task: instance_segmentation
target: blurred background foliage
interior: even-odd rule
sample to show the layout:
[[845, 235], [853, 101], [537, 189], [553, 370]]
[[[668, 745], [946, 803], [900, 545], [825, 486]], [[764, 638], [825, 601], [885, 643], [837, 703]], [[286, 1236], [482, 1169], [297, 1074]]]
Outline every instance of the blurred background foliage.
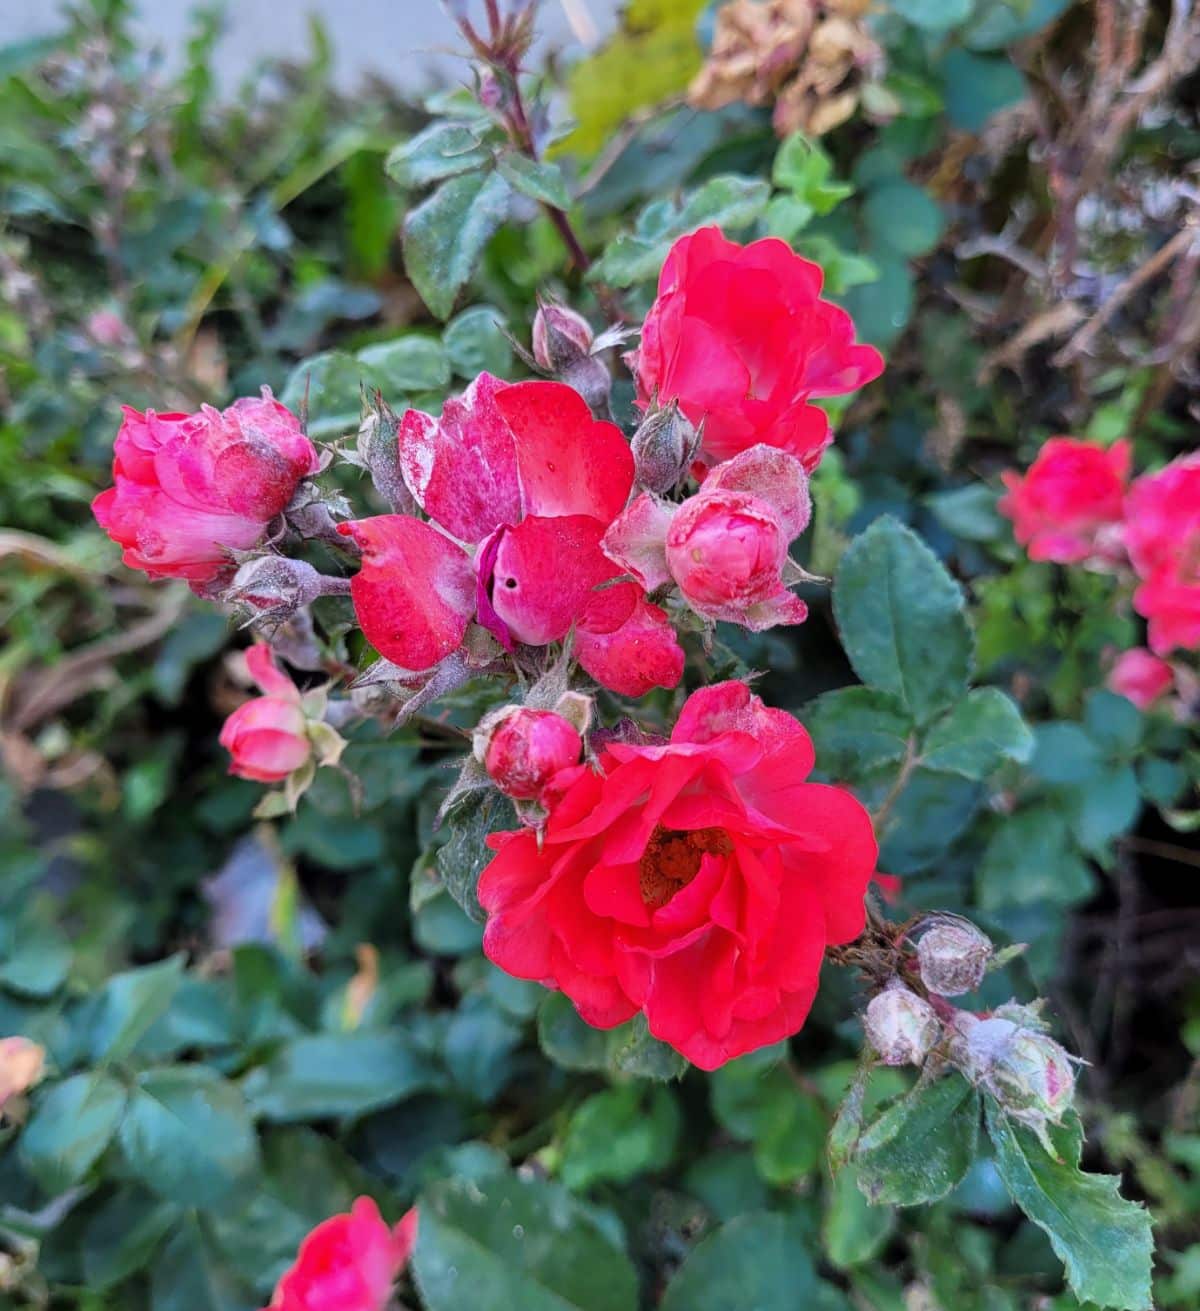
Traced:
[[[1157, 1304], [1182, 1310], [1200, 1302], [1200, 917], [1196, 732], [1099, 689], [1110, 657], [1139, 639], [1110, 579], [1026, 560], [995, 508], [1000, 468], [1025, 465], [1051, 433], [1132, 438], [1141, 469], [1195, 447], [1200, 398], [1195, 160], [1200, 152], [1200, 54], [1173, 25], [1184, 6], [1032, 0], [934, 0], [808, 5], [851, 28], [852, 65], [795, 63], [784, 80], [701, 109], [733, 85], [709, 57], [720, 7], [700, 0], [633, 0], [610, 41], [552, 64], [541, 87], [561, 125], [549, 152], [594, 265], [571, 272], [553, 225], [524, 196], [481, 247], [468, 289], [446, 288], [447, 322], [433, 322], [405, 273], [400, 230], [437, 178], [427, 124], [472, 111], [463, 88], [414, 105], [378, 82], [344, 95], [330, 83], [330, 35], [315, 25], [308, 63], [271, 66], [240, 94], [219, 97], [211, 67], [220, 13], [198, 8], [185, 58], [172, 65], [132, 42], [125, 0], [91, 0], [67, 10], [61, 38], [0, 48], [0, 742], [0, 1035], [23, 1034], [47, 1046], [52, 1078], [0, 1128], [0, 1306], [248, 1310], [261, 1304], [307, 1228], [366, 1191], [394, 1214], [418, 1194], [447, 1251], [499, 1260], [494, 1307], [522, 1305], [563, 1274], [523, 1236], [550, 1229], [580, 1273], [570, 1306], [704, 1311], [786, 1269], [791, 1307], [997, 1311], [1077, 1307], [1043, 1236], [1012, 1209], [986, 1157], [948, 1200], [918, 1212], [868, 1208], [851, 1180], [828, 1181], [823, 1143], [858, 1049], [854, 980], [830, 969], [813, 1020], [789, 1046], [681, 1079], [634, 1027], [609, 1037], [585, 1029], [562, 999], [496, 973], [479, 955], [480, 930], [449, 894], [478, 852], [431, 832], [452, 749], [482, 707], [466, 693], [437, 731], [356, 729], [344, 760], [364, 784], [360, 807], [339, 775], [324, 770], [295, 818], [255, 822], [257, 786], [227, 777], [216, 731], [241, 694], [224, 657], [245, 638], [185, 591], [125, 572], [87, 510], [107, 476], [120, 405], [186, 410], [271, 386], [326, 439], [356, 428], [363, 383], [392, 404], [432, 407], [481, 368], [515, 378], [538, 288], [600, 314], [590, 289], [601, 281], [638, 320], [671, 239], [703, 222], [782, 236], [826, 267], [828, 288], [888, 356], [888, 374], [836, 418], [840, 438], [817, 474], [808, 567], [830, 574], [850, 540], [884, 512], [914, 526], [969, 590], [978, 680], [1012, 693], [1035, 728], [1033, 751], [990, 772], [920, 766], [889, 817], [881, 867], [903, 878], [900, 910], [959, 909], [1028, 953], [988, 982], [984, 1003], [1034, 991], [1050, 996], [1065, 1039], [1095, 1066], [1082, 1081], [1095, 1165], [1121, 1171], [1158, 1220]], [[810, 588], [811, 621], [788, 635], [728, 635], [727, 666], [766, 669], [764, 693], [811, 724], [825, 771], [885, 796], [902, 762], [891, 747], [843, 741], [828, 698], [853, 680], [835, 636], [828, 589]], [[427, 1306], [455, 1311], [454, 1273], [421, 1288]], [[614, 396], [627, 419], [632, 390], [621, 372]]]

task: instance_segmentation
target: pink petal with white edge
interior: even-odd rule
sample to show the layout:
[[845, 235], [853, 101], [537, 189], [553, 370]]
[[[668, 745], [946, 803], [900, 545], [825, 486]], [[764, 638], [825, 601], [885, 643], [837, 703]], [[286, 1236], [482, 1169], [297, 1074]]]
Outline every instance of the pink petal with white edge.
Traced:
[[271, 696], [300, 701], [300, 692], [291, 679], [276, 664], [274, 653], [269, 645], [259, 642], [247, 649], [245, 653], [245, 662], [251, 677], [260, 689]]
[[351, 582], [351, 594], [357, 618], [366, 637], [382, 656], [411, 671], [429, 669], [459, 647], [475, 608], [475, 575], [469, 559], [460, 547], [426, 523], [403, 515], [385, 515], [338, 525], [340, 534], [352, 537], [363, 552], [362, 566]]
[[688, 602], [690, 607], [704, 618], [716, 621], [734, 623], [753, 632], [759, 632], [779, 625], [796, 625], [806, 621], [809, 611], [806, 603], [781, 585], [778, 592], [750, 605], [734, 603], [718, 605], [702, 605], [692, 600]]
[[748, 493], [767, 503], [775, 512], [788, 541], [793, 540], [803, 532], [810, 522], [812, 510], [808, 476], [802, 463], [797, 457], [781, 449], [760, 444], [751, 447], [711, 470], [704, 482], [701, 494], [718, 489]]
[[634, 575], [648, 592], [672, 581], [665, 550], [666, 536], [676, 509], [645, 492], [637, 497], [611, 525], [604, 536], [602, 548], [607, 557], [622, 569]]
[[673, 688], [678, 684], [683, 674], [684, 654], [668, 617], [660, 608], [641, 599], [628, 620], [613, 632], [597, 633], [580, 628], [576, 636], [576, 654], [583, 669], [599, 683], [621, 696], [640, 697], [655, 687]]
[[561, 639], [584, 611], [594, 587], [617, 575], [617, 569], [599, 550], [604, 524], [581, 514], [559, 517], [531, 516], [501, 534], [492, 574], [491, 607], [517, 641], [540, 646]]
[[507, 387], [495, 397], [500, 410], [508, 422], [515, 444], [523, 509], [526, 516], [559, 517], [585, 514], [608, 525], [625, 506], [634, 482], [633, 455], [620, 429], [611, 423], [595, 420], [584, 398], [564, 383], [532, 380]]
[[415, 409], [404, 413], [398, 433], [400, 469], [405, 482], [421, 508], [455, 537], [466, 543], [478, 543], [497, 527], [518, 522], [521, 516], [516, 454], [512, 435], [496, 399], [510, 385], [484, 372], [477, 377], [460, 397], [447, 399], [440, 420]]

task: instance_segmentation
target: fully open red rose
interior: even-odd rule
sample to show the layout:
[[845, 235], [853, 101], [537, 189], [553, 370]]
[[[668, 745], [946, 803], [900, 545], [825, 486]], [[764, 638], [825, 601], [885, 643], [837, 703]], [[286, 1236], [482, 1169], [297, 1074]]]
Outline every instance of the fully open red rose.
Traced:
[[264, 694], [242, 704], [226, 720], [219, 737], [220, 744], [231, 754], [230, 774], [265, 783], [281, 781], [309, 760], [312, 750], [299, 690], [292, 681], [276, 664], [270, 647], [264, 643], [257, 643], [246, 651], [245, 659], [249, 673]]
[[1013, 521], [1016, 540], [1027, 548], [1030, 559], [1068, 564], [1090, 560], [1114, 562], [1121, 554], [1119, 529], [1131, 457], [1129, 443], [1120, 440], [1108, 448], [1092, 441], [1057, 436], [1046, 441], [1025, 476], [1009, 470], [1001, 474], [1008, 493], [998, 504], [999, 511]]
[[1125, 546], [1141, 581], [1134, 595], [1134, 608], [1148, 619], [1149, 647], [1158, 655], [1165, 655], [1177, 648], [1200, 649], [1200, 451], [1174, 461], [1157, 473], [1142, 476], [1135, 481], [1126, 500]]
[[638, 697], [654, 686], [675, 686], [682, 672], [683, 654], [665, 615], [631, 582], [595, 590], [621, 573], [600, 551], [600, 538], [627, 501], [634, 480], [630, 446], [615, 425], [595, 420], [582, 396], [564, 384], [538, 381], [509, 385], [484, 372], [460, 398], [447, 400], [440, 420], [415, 410], [405, 413], [399, 432], [401, 470], [410, 491], [434, 523], [395, 514], [340, 525], [363, 548], [363, 566], [352, 582], [352, 599], [364, 633], [381, 654], [406, 670], [427, 670], [459, 647], [473, 618], [510, 649], [517, 643], [544, 645], [561, 639], [576, 625], [576, 654], [587, 672], [613, 690]]
[[114, 486], [94, 498], [93, 513], [107, 534], [124, 548], [123, 563], [154, 577], [182, 578], [202, 595], [236, 568], [228, 550], [246, 550], [260, 543], [268, 523], [286, 508], [300, 480], [318, 469], [317, 453], [302, 431], [298, 420], [264, 388], [262, 398], [241, 398], [222, 413], [207, 405], [195, 414], [140, 412], [127, 407], [114, 445]]
[[267, 1311], [383, 1311], [389, 1302], [393, 1285], [415, 1246], [418, 1219], [416, 1210], [410, 1210], [393, 1229], [384, 1222], [374, 1201], [363, 1196], [355, 1201], [350, 1213], [333, 1216], [316, 1227], [302, 1242], [296, 1261], [279, 1280]]
[[528, 830], [489, 838], [497, 853], [482, 875], [477, 893], [487, 913], [484, 952], [500, 969], [565, 991], [588, 1024], [607, 1029], [644, 1011], [650, 1031], [704, 1070], [792, 1034], [802, 1027], [814, 999], [825, 948], [854, 939], [864, 926], [864, 894], [878, 854], [869, 815], [849, 791], [805, 781], [815, 761], [809, 735], [791, 715], [765, 706], [743, 682], [729, 681], [691, 695], [667, 745], [608, 744], [599, 755], [599, 770], [580, 765], [554, 780], [555, 802], [540, 838]]
[[709, 226], [675, 242], [661, 271], [657, 297], [644, 324], [640, 347], [632, 357], [641, 403], [677, 401], [691, 422], [704, 424], [700, 461], [716, 464], [757, 443], [783, 448], [799, 457], [811, 472], [831, 438], [827, 415], [809, 400], [848, 393], [879, 377], [884, 361], [875, 348], [854, 342], [854, 325], [847, 312], [820, 298], [823, 275], [819, 266], [796, 255], [785, 242], [771, 237], [740, 246]]

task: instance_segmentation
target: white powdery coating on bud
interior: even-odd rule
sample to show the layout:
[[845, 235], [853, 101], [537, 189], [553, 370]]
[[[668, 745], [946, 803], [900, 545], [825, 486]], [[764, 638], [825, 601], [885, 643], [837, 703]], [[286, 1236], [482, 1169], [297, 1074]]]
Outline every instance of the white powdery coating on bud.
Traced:
[[1043, 1032], [1023, 1027], [1009, 1019], [994, 1015], [985, 1019], [963, 1016], [958, 1027], [963, 1039], [958, 1048], [957, 1056], [969, 1078], [992, 1093], [1010, 1113], [1030, 1124], [1058, 1123], [1073, 1104], [1075, 1085], [1074, 1059], [1060, 1044]]
[[922, 981], [930, 991], [944, 997], [952, 997], [974, 991], [981, 983], [993, 954], [993, 945], [988, 937], [973, 926], [961, 921], [937, 921], [924, 932], [917, 943], [917, 956]]
[[532, 342], [534, 358], [540, 367], [552, 373], [561, 373], [588, 355], [594, 339], [594, 333], [588, 321], [577, 312], [555, 302], [547, 302], [539, 305], [532, 328]]
[[932, 1006], [899, 983], [894, 983], [870, 1001], [864, 1019], [864, 1025], [869, 1042], [885, 1065], [892, 1066], [922, 1063], [941, 1036], [941, 1024]]
[[306, 562], [279, 556], [265, 555], [242, 564], [234, 577], [226, 594], [229, 600], [251, 607], [256, 610], [286, 617], [323, 594], [324, 581], [320, 572]]
[[675, 405], [648, 414], [630, 441], [635, 463], [635, 479], [638, 485], [648, 491], [661, 494], [671, 491], [686, 473], [698, 447], [698, 432]]

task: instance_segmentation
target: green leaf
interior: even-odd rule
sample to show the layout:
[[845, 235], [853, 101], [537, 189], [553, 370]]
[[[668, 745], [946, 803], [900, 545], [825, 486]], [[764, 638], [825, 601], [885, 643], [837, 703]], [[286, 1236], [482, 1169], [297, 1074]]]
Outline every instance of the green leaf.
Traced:
[[962, 35], [964, 45], [973, 50], [999, 50], [1038, 31], [1050, 23], [1068, 8], [1070, 0], [1008, 0], [1004, 3], [995, 3], [982, 8]]
[[576, 1071], [596, 1071], [607, 1068], [608, 1038], [607, 1034], [588, 1025], [579, 1015], [574, 1005], [566, 995], [558, 992], [552, 992], [543, 1000], [538, 1013], [538, 1040], [543, 1052], [551, 1061], [565, 1069]]
[[980, 1115], [979, 1096], [960, 1074], [952, 1073], [933, 1082], [922, 1082], [887, 1109], [862, 1135], [855, 1158], [859, 1186], [872, 1203], [908, 1206], [937, 1201], [946, 1196], [963, 1178], [976, 1153]]
[[519, 1179], [509, 1174], [493, 1174], [478, 1180], [449, 1180], [433, 1185], [419, 1201], [420, 1223], [412, 1270], [426, 1311], [578, 1311], [635, 1311], [637, 1303], [636, 1275], [627, 1257], [597, 1228], [586, 1209], [560, 1187], [534, 1178]]
[[175, 956], [159, 963], [115, 975], [109, 979], [99, 997], [97, 1017], [91, 1029], [90, 1048], [94, 1060], [101, 1062], [121, 1061], [131, 1053], [142, 1036], [169, 1007], [183, 979], [183, 956]]
[[1114, 758], [1127, 759], [1137, 754], [1147, 723], [1143, 712], [1126, 697], [1102, 688], [1090, 693], [1087, 699], [1084, 718], [1086, 729], [1091, 738]]
[[964, 541], [988, 543], [1000, 540], [1008, 530], [1008, 522], [997, 512], [999, 494], [995, 488], [981, 482], [942, 492], [933, 493], [925, 497], [925, 501], [943, 527]]
[[883, 246], [909, 258], [922, 256], [935, 248], [944, 228], [945, 220], [940, 206], [924, 189], [902, 178], [897, 178], [873, 187], [868, 193], [863, 204], [863, 218], [872, 240], [872, 248]]
[[21, 1138], [21, 1150], [25, 1161], [34, 1177], [48, 1194], [58, 1194], [80, 1181], [106, 1149], [116, 1130], [126, 1104], [126, 1092], [116, 1081], [102, 1071], [88, 1071], [74, 1076], [54, 1086], [37, 1102], [35, 1111]]
[[402, 1100], [435, 1084], [434, 1072], [425, 1057], [418, 1052], [404, 1033], [357, 1032], [303, 1037], [285, 1044], [266, 1065], [253, 1070], [244, 1081], [243, 1090], [255, 1114], [275, 1122], [295, 1122], [330, 1117], [356, 1116]]
[[813, 738], [818, 768], [828, 776], [840, 779], [858, 779], [880, 767], [897, 763], [904, 758], [914, 727], [911, 716], [895, 697], [872, 688], [855, 686], [823, 694], [805, 707], [805, 724]]
[[772, 168], [772, 180], [778, 188], [788, 191], [813, 214], [825, 215], [829, 213], [842, 201], [854, 193], [855, 188], [852, 183], [832, 181], [833, 166], [829, 156], [820, 145], [799, 131], [786, 138], [777, 151]]
[[417, 189], [454, 176], [479, 170], [489, 163], [492, 157], [491, 152], [483, 143], [485, 133], [476, 125], [443, 120], [435, 122], [412, 138], [396, 146], [387, 157], [384, 167], [389, 177], [403, 188]]
[[90, 1217], [82, 1235], [81, 1256], [83, 1271], [88, 1289], [98, 1291], [105, 1290], [146, 1268], [164, 1237], [181, 1219], [178, 1208], [155, 1198], [135, 1187], [121, 1189], [108, 1198], [101, 1209]]
[[979, 906], [986, 910], [997, 910], [1010, 906], [1034, 905], [1041, 901], [1067, 907], [1087, 900], [1094, 890], [1094, 877], [1072, 842], [1067, 815], [1060, 809], [1049, 804], [1030, 807], [1000, 821], [988, 844], [978, 867], [976, 891]]
[[358, 427], [361, 413], [361, 395], [362, 367], [353, 355], [339, 351], [329, 351], [311, 357], [298, 363], [288, 376], [279, 400], [297, 415], [307, 406], [307, 432], [310, 437], [321, 438], [338, 435]]
[[147, 1071], [137, 1077], [117, 1138], [133, 1174], [151, 1191], [167, 1201], [208, 1209], [225, 1200], [258, 1167], [258, 1146], [254, 1128], [241, 1090], [204, 1066], [183, 1066]]
[[606, 1038], [606, 1064], [612, 1071], [660, 1081], [667, 1081], [681, 1078], [688, 1066], [686, 1059], [669, 1046], [651, 1035], [644, 1016], [638, 1015], [628, 1023], [608, 1031]]
[[1006, 759], [1022, 762], [1030, 759], [1034, 746], [1033, 733], [1023, 719], [1018, 708], [1010, 698], [995, 688], [974, 689], [943, 718], [934, 724], [925, 739], [921, 753], [923, 762], [929, 768], [959, 774], [972, 779], [985, 779]]
[[473, 379], [480, 373], [486, 371], [498, 377], [505, 377], [512, 367], [513, 355], [512, 347], [505, 333], [507, 322], [502, 311], [490, 305], [471, 306], [454, 317], [447, 325], [443, 334], [443, 343], [447, 357], [455, 374], [464, 379]]
[[511, 151], [500, 155], [497, 164], [498, 171], [516, 191], [536, 201], [561, 210], [568, 210], [571, 204], [571, 198], [560, 169], [553, 163], [532, 160], [523, 154]]
[[900, 875], [912, 874], [935, 863], [967, 828], [984, 798], [984, 788], [980, 783], [962, 776], [919, 767], [910, 775], [893, 808], [884, 832], [880, 867]]
[[895, 1228], [896, 1215], [889, 1207], [871, 1205], [859, 1187], [856, 1168], [851, 1164], [839, 1172], [829, 1187], [826, 1210], [822, 1225], [822, 1239], [827, 1258], [840, 1269], [847, 1270], [874, 1261]]
[[1104, 763], [1099, 746], [1081, 726], [1070, 722], [1055, 722], [1039, 725], [1035, 730], [1035, 750], [1029, 765], [1030, 772], [1044, 782], [1061, 786], [1072, 786], [1090, 782], [1098, 776]]
[[518, 828], [515, 809], [509, 800], [493, 788], [479, 788], [465, 794], [451, 809], [445, 818], [450, 838], [437, 852], [436, 863], [438, 873], [447, 891], [472, 920], [482, 924], [486, 917], [478, 902], [476, 890], [480, 874], [494, 854], [485, 842], [492, 832]]
[[916, 26], [931, 31], [943, 31], [964, 21], [971, 14], [975, 0], [890, 0], [890, 8]]
[[391, 341], [374, 344], [359, 351], [356, 358], [372, 382], [383, 391], [385, 398], [401, 393], [443, 390], [450, 384], [450, 368], [443, 346], [434, 338], [411, 332]]
[[447, 319], [453, 310], [456, 299], [469, 280], [486, 245], [507, 215], [511, 191], [509, 183], [494, 170], [451, 178], [406, 217], [402, 234], [406, 272], [427, 306], [438, 318]]
[[572, 1115], [562, 1146], [561, 1180], [573, 1191], [583, 1191], [600, 1181], [627, 1182], [641, 1174], [665, 1168], [674, 1158], [682, 1121], [673, 1093], [664, 1087], [628, 1084], [595, 1094], [584, 1101]]
[[974, 133], [980, 132], [992, 114], [1021, 101], [1028, 94], [1025, 79], [1017, 67], [1006, 58], [975, 55], [960, 48], [954, 48], [944, 58], [941, 69], [947, 115], [953, 126]]
[[45, 998], [51, 996], [66, 981], [73, 959], [73, 950], [63, 934], [51, 925], [35, 923], [21, 926], [14, 931], [11, 949], [0, 966], [0, 986], [29, 997]]
[[836, 1176], [853, 1157], [865, 1126], [866, 1100], [874, 1065], [868, 1060], [864, 1060], [856, 1071], [853, 1079], [838, 1109], [828, 1136], [828, 1159], [831, 1173]]
[[667, 202], [656, 202], [643, 211], [634, 234], [620, 234], [588, 272], [589, 279], [624, 288], [657, 277], [669, 249], [676, 239], [703, 226], [714, 225], [731, 230], [747, 226], [763, 214], [770, 197], [770, 186], [766, 181], [723, 174], [710, 179], [693, 192], [681, 208]]
[[202, 1219], [195, 1215], [187, 1215], [157, 1257], [150, 1272], [150, 1305], [157, 1311], [247, 1311], [256, 1304], [253, 1294], [223, 1262]]
[[818, 1099], [796, 1087], [792, 1095], [756, 1135], [754, 1145], [754, 1161], [761, 1177], [774, 1187], [785, 1187], [816, 1172], [822, 1158], [828, 1127], [828, 1115]]
[[1078, 1168], [1083, 1134], [1074, 1116], [1060, 1129], [1050, 1128], [1050, 1136], [1061, 1159], [1057, 1161], [1046, 1151], [1032, 1130], [1011, 1120], [991, 1098], [986, 1099], [987, 1128], [996, 1151], [996, 1164], [1011, 1196], [1026, 1215], [1047, 1234], [1056, 1254], [1063, 1261], [1071, 1288], [1079, 1299], [1123, 1311], [1142, 1311], [1152, 1305], [1151, 1276], [1153, 1241], [1150, 1216], [1144, 1207], [1121, 1198], [1118, 1177], [1085, 1174]]
[[973, 640], [964, 611], [964, 593], [919, 536], [889, 516], [883, 516], [857, 537], [843, 555], [834, 586], [834, 611], [848, 657], [862, 681], [894, 696], [922, 724], [964, 695], [972, 666]]
[[757, 1311], [795, 1311], [812, 1305], [820, 1287], [808, 1253], [809, 1242], [797, 1218], [782, 1215], [761, 1213], [739, 1216], [697, 1244], [666, 1289], [660, 1311], [731, 1311], [735, 1308]]

